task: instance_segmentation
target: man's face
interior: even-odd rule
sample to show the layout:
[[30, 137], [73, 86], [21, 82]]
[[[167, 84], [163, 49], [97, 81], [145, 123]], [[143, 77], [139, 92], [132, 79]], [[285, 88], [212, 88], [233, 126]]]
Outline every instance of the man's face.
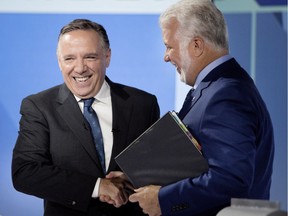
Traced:
[[110, 61], [111, 53], [110, 49], [106, 50], [101, 46], [100, 39], [98, 33], [92, 30], [75, 30], [65, 34], [59, 39], [57, 52], [58, 62], [61, 71], [65, 82], [68, 87], [72, 93], [80, 98], [88, 98], [93, 97], [97, 94], [101, 87], [105, 79], [106, 69], [109, 65]]
[[165, 26], [162, 30], [162, 34], [164, 43], [166, 47], [166, 50], [164, 56], [164, 61], [169, 62], [171, 62], [176, 68], [176, 70], [180, 76], [180, 80], [185, 83], [191, 85], [195, 84], [194, 83], [194, 79], [192, 83], [191, 79], [193, 75], [193, 69], [192, 65], [193, 61], [192, 57], [190, 56], [189, 49], [190, 43], [186, 41], [181, 41], [181, 36], [177, 37], [176, 34], [178, 26], [178, 22], [174, 20]]

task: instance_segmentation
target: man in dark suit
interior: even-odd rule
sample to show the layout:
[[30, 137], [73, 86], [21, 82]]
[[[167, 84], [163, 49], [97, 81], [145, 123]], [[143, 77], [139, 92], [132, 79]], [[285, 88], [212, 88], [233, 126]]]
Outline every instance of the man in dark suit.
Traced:
[[[114, 160], [116, 156], [146, 129], [159, 118], [159, 107], [155, 96], [138, 89], [114, 83], [106, 77], [106, 69], [110, 64], [111, 52], [108, 37], [105, 30], [101, 25], [88, 20], [77, 19], [62, 28], [58, 40], [57, 55], [60, 68], [64, 78], [65, 84], [59, 85], [34, 95], [28, 96], [22, 101], [20, 127], [19, 135], [13, 152], [12, 175], [14, 187], [19, 191], [39, 197], [44, 199], [44, 216], [86, 216], [143, 215], [142, 209], [134, 203], [128, 203], [128, 193], [126, 189], [128, 183], [121, 178], [104, 178], [111, 171], [120, 171]], [[102, 168], [92, 136], [92, 128], [83, 116], [84, 100], [93, 98], [92, 108], [96, 111], [100, 125], [105, 154], [105, 167]], [[99, 201], [100, 196], [108, 196], [113, 200], [112, 205]]]
[[202, 151], [209, 164], [209, 170], [198, 177], [184, 179], [172, 184], [162, 187], [154, 185], [140, 188], [128, 198], [131, 202], [139, 202], [143, 210], [151, 216], [164, 215], [183, 215], [187, 216], [202, 215], [206, 216], [215, 215], [224, 207], [230, 205], [231, 198], [263, 199], [269, 199], [274, 151], [273, 127], [266, 107], [253, 81], [246, 72], [229, 53], [227, 30], [223, 15], [210, 0], [184, 0], [178, 2], [165, 11], [160, 17], [160, 23], [166, 49], [164, 61], [173, 63], [183, 82], [192, 87], [178, 115], [202, 146]]

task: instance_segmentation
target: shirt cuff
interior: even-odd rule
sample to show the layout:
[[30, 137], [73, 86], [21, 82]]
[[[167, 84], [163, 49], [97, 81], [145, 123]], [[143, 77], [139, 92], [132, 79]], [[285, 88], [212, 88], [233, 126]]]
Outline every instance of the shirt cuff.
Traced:
[[98, 198], [99, 196], [99, 192], [100, 180], [102, 179], [98, 178], [97, 180], [92, 194], [92, 198]]

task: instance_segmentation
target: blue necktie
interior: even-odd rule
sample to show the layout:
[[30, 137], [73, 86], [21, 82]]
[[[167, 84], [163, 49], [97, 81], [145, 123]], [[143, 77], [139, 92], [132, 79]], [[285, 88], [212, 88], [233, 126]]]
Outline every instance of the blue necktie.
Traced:
[[95, 98], [91, 98], [87, 99], [83, 99], [84, 103], [84, 116], [90, 125], [91, 130], [92, 132], [93, 138], [96, 148], [98, 155], [100, 159], [101, 165], [104, 172], [104, 174], [106, 174], [105, 161], [104, 146], [103, 141], [102, 134], [98, 118], [96, 113], [91, 106], [94, 101]]
[[178, 116], [182, 121], [183, 119], [189, 110], [191, 106], [192, 105], [194, 88], [191, 88], [187, 94], [185, 100], [181, 109], [178, 114]]

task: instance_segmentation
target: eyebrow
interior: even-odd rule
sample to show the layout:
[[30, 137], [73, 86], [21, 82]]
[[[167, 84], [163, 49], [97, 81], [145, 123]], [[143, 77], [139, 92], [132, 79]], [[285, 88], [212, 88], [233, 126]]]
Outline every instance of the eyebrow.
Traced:
[[92, 52], [94, 53], [89, 53], [85, 54], [85, 56], [90, 55], [100, 56], [99, 55], [99, 53], [97, 52]]

